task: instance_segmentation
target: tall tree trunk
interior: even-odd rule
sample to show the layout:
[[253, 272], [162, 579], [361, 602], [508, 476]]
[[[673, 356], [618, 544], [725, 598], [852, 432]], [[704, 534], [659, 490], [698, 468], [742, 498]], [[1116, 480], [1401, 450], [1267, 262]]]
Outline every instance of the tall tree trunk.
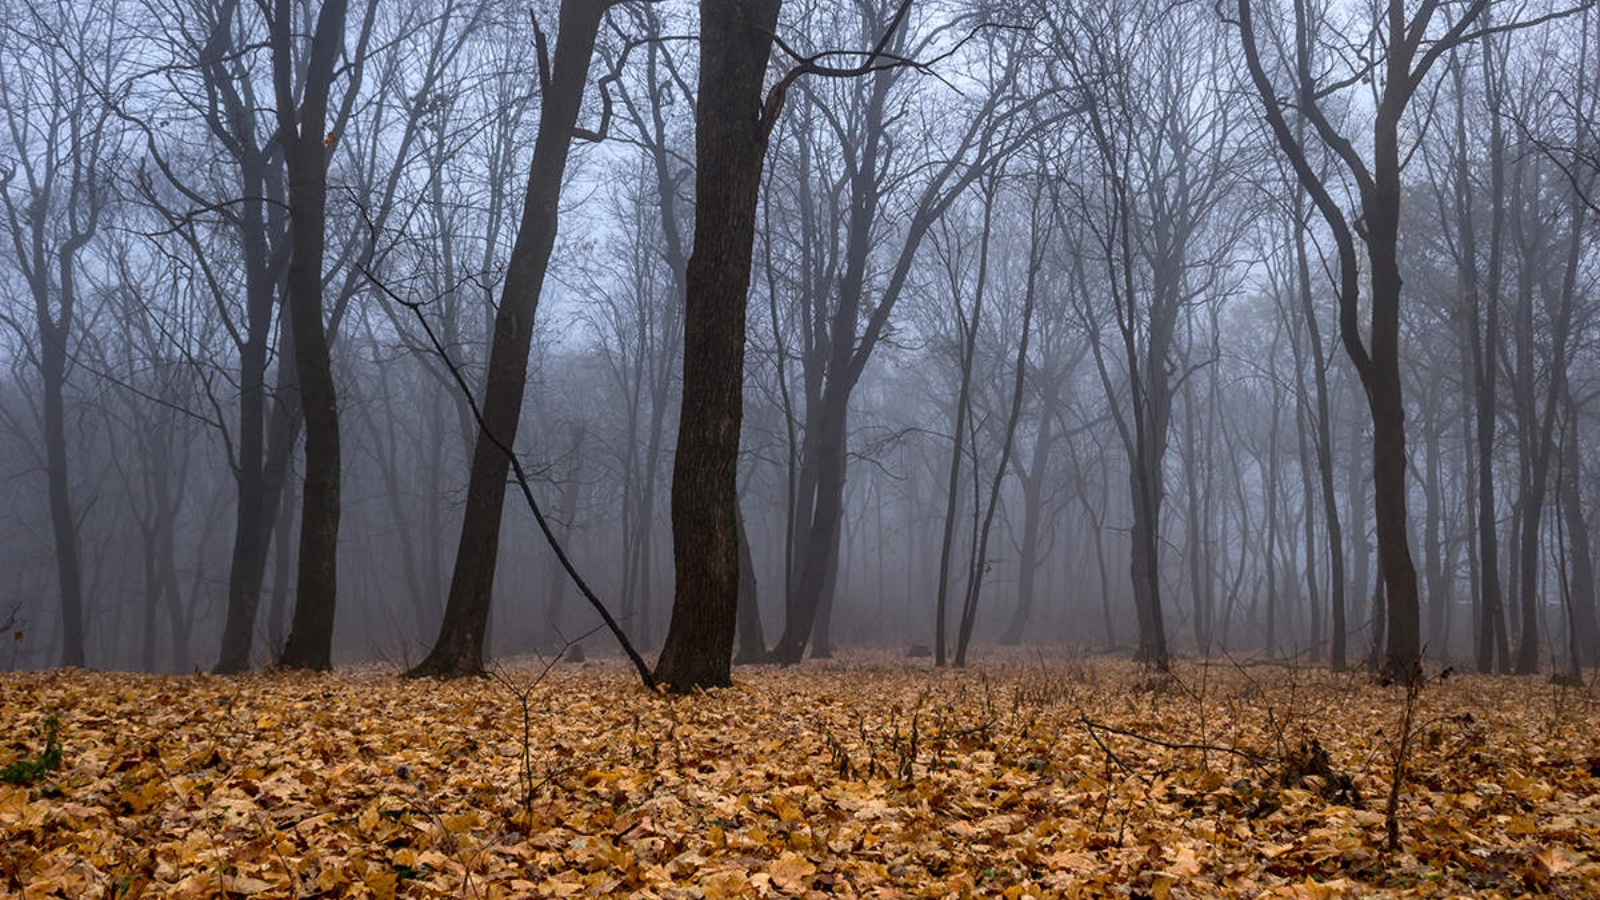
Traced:
[[281, 651], [287, 639], [294, 557], [291, 546], [294, 524], [294, 503], [297, 498], [297, 490], [287, 475], [279, 492], [281, 499], [277, 503], [278, 511], [272, 538], [273, 572], [272, 589], [266, 614], [266, 626], [268, 645], [274, 654]]
[[514, 447], [520, 420], [536, 314], [558, 228], [560, 191], [600, 23], [613, 0], [562, 0], [553, 59], [544, 58], [544, 40], [540, 37], [541, 117], [529, 171], [521, 219], [510, 257], [492, 334], [487, 379], [481, 404], [482, 422], [475, 443], [456, 559], [440, 632], [428, 655], [406, 675], [445, 677], [481, 675], [484, 671], [485, 641], [498, 556], [505, 491], [510, 465], [506, 449]]
[[1436, 421], [1440, 404], [1428, 403], [1427, 408], [1431, 410], [1424, 424], [1425, 454], [1424, 492], [1425, 496], [1424, 534], [1428, 619], [1428, 645], [1436, 659], [1447, 656], [1445, 628], [1445, 608], [1449, 601], [1445, 578], [1441, 529], [1443, 513], [1440, 436], [1444, 423]]
[[[1262, 461], [1262, 471], [1266, 525], [1264, 560], [1266, 565], [1266, 653], [1274, 657], [1278, 651], [1277, 620], [1277, 556], [1279, 507], [1278, 444], [1281, 416], [1281, 402], [1278, 393], [1273, 391], [1268, 439], [1265, 457]], [[1269, 358], [1275, 362], [1277, 357], [1277, 336], [1275, 336]]]
[[[1316, 455], [1329, 561], [1330, 663], [1335, 671], [1341, 671], [1347, 667], [1347, 636], [1345, 547], [1334, 482], [1333, 445], [1328, 381], [1320, 328], [1313, 301], [1306, 228], [1297, 227], [1295, 236], [1297, 284], [1301, 310], [1309, 335], [1315, 389]], [[1303, 221], [1303, 194], [1296, 193], [1296, 221]]]
[[[41, 339], [39, 354], [44, 397], [43, 414], [48, 490], [58, 580], [62, 630], [61, 666], [85, 666], [85, 627], [82, 571], [80, 562], [77, 522], [71, 497], [66, 433], [64, 396], [67, 357], [65, 344], [73, 319], [65, 313], [58, 324], [50, 324], [42, 312], [40, 318]], [[63, 270], [72, 264], [69, 259], [63, 263]]]
[[761, 116], [763, 83], [781, 0], [701, 0], [699, 97], [696, 106], [696, 196], [694, 248], [687, 269], [682, 397], [671, 506], [676, 591], [668, 633], [653, 675], [675, 693], [728, 685], [739, 594], [736, 479], [741, 426], [747, 303], [760, 185], [770, 119]]
[[1022, 472], [1023, 527], [1019, 549], [1017, 604], [999, 642], [1005, 646], [1014, 646], [1022, 643], [1032, 615], [1041, 553], [1040, 541], [1042, 528], [1045, 478], [1051, 449], [1055, 439], [1054, 424], [1054, 406], [1048, 399], [1041, 413], [1029, 467]]
[[281, 495], [281, 479], [274, 481], [273, 472], [283, 472], [294, 441], [279, 461], [274, 455], [275, 442], [269, 428], [268, 396], [272, 396], [272, 426], [281, 427], [278, 417], [292, 408], [295, 434], [299, 428], [298, 391], [293, 389], [293, 344], [286, 310], [280, 322], [278, 386], [271, 390], [266, 382], [279, 285], [289, 250], [284, 209], [285, 185], [275, 146], [259, 146], [257, 135], [260, 111], [242, 95], [237, 84], [251, 76], [236, 61], [234, 19], [238, 0], [224, 0], [211, 24], [212, 30], [199, 63], [224, 113], [213, 117], [212, 132], [223, 146], [233, 147], [241, 193], [237, 238], [244, 283], [244, 328], [238, 343], [239, 417], [234, 465], [237, 497], [229, 574], [226, 615], [215, 673], [232, 674], [249, 670], [271, 533]]
[[[1475, 473], [1477, 556], [1479, 567], [1478, 618], [1476, 624], [1476, 664], [1480, 673], [1495, 671], [1497, 657], [1502, 671], [1507, 667], [1508, 651], [1504, 626], [1498, 552], [1498, 525], [1494, 481], [1494, 438], [1497, 421], [1496, 382], [1499, 366], [1499, 302], [1504, 186], [1504, 144], [1499, 115], [1491, 115], [1491, 137], [1489, 149], [1491, 228], [1487, 282], [1480, 283], [1473, 197], [1475, 185], [1469, 166], [1470, 153], [1465, 124], [1465, 80], [1460, 65], [1453, 67], [1457, 99], [1455, 120], [1454, 203], [1460, 238], [1458, 277], [1468, 308], [1469, 344], [1476, 418]], [[1486, 74], [1493, 74], [1486, 61]]]
[[[967, 654], [975, 623], [984, 575], [988, 567], [988, 544], [994, 517], [1000, 503], [1001, 486], [1009, 468], [1017, 424], [1021, 416], [1026, 379], [1027, 359], [1037, 291], [1038, 272], [1042, 264], [1042, 242], [1036, 214], [1024, 296], [1024, 308], [1016, 360], [1012, 397], [1000, 453], [977, 538], [977, 553], [967, 588], [965, 601], [959, 625], [955, 662], [957, 668], [965, 667]], [[986, 240], [990, 222], [987, 213], [984, 221]], [[992, 194], [987, 205], [993, 208]]]
[[[569, 463], [561, 498], [560, 517], [557, 526], [561, 529], [563, 542], [570, 547], [574, 524], [577, 519], [583, 475], [583, 430], [580, 426], [569, 452]], [[544, 630], [546, 639], [559, 639], [568, 583], [567, 575], [557, 561], [551, 560], [547, 570], [544, 594]]]
[[336, 396], [322, 306], [323, 255], [325, 246], [327, 159], [333, 142], [325, 136], [329, 94], [344, 41], [347, 0], [326, 0], [319, 10], [306, 70], [304, 94], [297, 110], [292, 90], [295, 73], [292, 44], [294, 5], [288, 0], [275, 0], [271, 39], [279, 132], [288, 172], [291, 252], [285, 287], [296, 351], [294, 359], [305, 426], [305, 471], [302, 498], [296, 599], [290, 632], [278, 666], [321, 671], [331, 668], [332, 637], [337, 593], [337, 548], [340, 512], [340, 438]]
[[[1383, 672], [1398, 681], [1409, 681], [1420, 659], [1421, 641], [1417, 572], [1410, 551], [1407, 528], [1407, 458], [1400, 358], [1399, 315], [1402, 282], [1398, 251], [1401, 200], [1399, 127], [1404, 105], [1388, 98], [1379, 108], [1374, 129], [1374, 163], [1372, 184], [1361, 197], [1372, 288], [1369, 362], [1361, 368], [1373, 422], [1374, 507], [1380, 568], [1385, 586], [1384, 597], [1387, 615]], [[1390, 52], [1390, 79], [1410, 80], [1409, 62], [1402, 54]]]

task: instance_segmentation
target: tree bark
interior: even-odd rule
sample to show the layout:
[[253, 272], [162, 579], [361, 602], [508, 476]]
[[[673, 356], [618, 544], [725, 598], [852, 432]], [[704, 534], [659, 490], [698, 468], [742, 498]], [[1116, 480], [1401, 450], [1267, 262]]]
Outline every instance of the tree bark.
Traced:
[[482, 409], [482, 423], [475, 442], [456, 560], [440, 632], [428, 655], [406, 674], [412, 677], [478, 676], [484, 673], [485, 640], [497, 563], [504, 499], [510, 462], [502, 446], [513, 448], [520, 420], [536, 313], [558, 229], [560, 191], [600, 23], [612, 0], [562, 0], [553, 61], [541, 60], [541, 117], [530, 167], [523, 210], [494, 323]]
[[687, 267], [682, 398], [671, 502], [675, 583], [674, 604], [665, 643], [654, 672], [655, 679], [677, 693], [731, 684], [731, 660], [739, 593], [736, 477], [741, 428], [747, 301], [760, 185], [769, 123], [762, 118], [763, 84], [781, 0], [701, 0], [699, 95], [696, 105], [696, 195], [694, 248]]
[[288, 171], [291, 252], [285, 286], [295, 346], [294, 361], [305, 425], [305, 470], [302, 497], [296, 599], [289, 637], [277, 662], [279, 667], [323, 671], [330, 669], [337, 588], [337, 548], [340, 517], [341, 453], [337, 402], [326, 330], [323, 321], [322, 286], [326, 217], [327, 160], [333, 141], [325, 136], [329, 94], [343, 43], [347, 0], [326, 0], [319, 10], [306, 72], [304, 96], [297, 110], [293, 100], [292, 5], [290, 0], [276, 0], [272, 34], [273, 62], [278, 107], [279, 135]]

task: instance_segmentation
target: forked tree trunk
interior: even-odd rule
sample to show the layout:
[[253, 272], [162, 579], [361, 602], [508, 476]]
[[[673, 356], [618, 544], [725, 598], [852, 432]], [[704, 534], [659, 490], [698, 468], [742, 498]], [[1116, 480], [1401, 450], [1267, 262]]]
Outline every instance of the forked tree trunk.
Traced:
[[337, 548], [340, 514], [340, 441], [337, 402], [322, 306], [322, 271], [325, 242], [327, 161], [332, 142], [324, 138], [330, 88], [343, 44], [347, 0], [326, 0], [319, 11], [305, 75], [305, 92], [297, 111], [293, 98], [292, 5], [288, 0], [276, 0], [272, 28], [272, 46], [280, 140], [288, 169], [291, 254], [285, 286], [296, 352], [294, 360], [305, 424], [305, 462], [296, 599], [289, 635], [278, 666], [319, 671], [330, 669], [337, 586]]

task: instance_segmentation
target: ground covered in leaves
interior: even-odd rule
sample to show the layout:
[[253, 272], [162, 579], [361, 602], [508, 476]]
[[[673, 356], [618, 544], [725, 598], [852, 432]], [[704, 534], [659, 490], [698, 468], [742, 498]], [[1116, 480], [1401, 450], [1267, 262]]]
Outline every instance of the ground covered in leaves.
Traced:
[[[436, 683], [369, 669], [322, 676], [162, 677], [74, 672], [0, 675], [0, 895], [45, 897], [706, 897], [1129, 897], [1600, 896], [1600, 691], [1530, 679], [1434, 676], [1418, 694], [1407, 730], [1405, 689], [1375, 685], [1368, 676], [1265, 664], [1182, 663], [1167, 681], [1124, 662], [1042, 658], [945, 673], [874, 657], [789, 669], [740, 669], [737, 687], [687, 699], [649, 694], [614, 663], [509, 666], [493, 680]], [[1385, 819], [1401, 735], [1410, 734], [1397, 804], [1398, 849], [1389, 850]]]

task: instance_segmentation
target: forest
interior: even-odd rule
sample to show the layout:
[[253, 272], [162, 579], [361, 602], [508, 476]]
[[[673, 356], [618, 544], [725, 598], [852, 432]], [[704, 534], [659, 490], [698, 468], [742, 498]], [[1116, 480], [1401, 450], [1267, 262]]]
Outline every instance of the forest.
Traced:
[[[120, 2], [16, 5], [4, 32], [5, 353], [1, 603], [8, 669], [64, 665], [177, 672], [378, 661], [450, 671], [556, 646], [600, 623], [541, 532], [530, 497], [578, 574], [642, 653], [663, 647], [677, 597], [727, 588], [735, 538], [744, 573], [738, 655], [791, 663], [854, 643], [930, 647], [938, 663], [964, 664], [972, 644], [1056, 643], [1122, 649], [1144, 658], [1255, 652], [1346, 666], [1426, 657], [1489, 672], [1573, 671], [1600, 658], [1593, 571], [1600, 460], [1581, 449], [1596, 427], [1597, 19], [1587, 7], [1393, 6], [1394, 23], [1353, 10], [1120, 2], [1102, 7], [879, 3], [775, 5], [743, 87], [696, 108], [697, 18], [685, 4], [581, 3], [535, 12], [485, 3], [264, 8], [207, 0], [171, 11]], [[759, 133], [697, 141], [696, 115], [758, 111]], [[706, 227], [745, 232], [711, 257], [698, 304], [693, 251]], [[694, 508], [671, 488], [695, 466], [712, 465], [718, 487]], [[735, 193], [718, 223], [699, 219], [700, 178]], [[719, 448], [679, 424], [697, 412], [735, 423]], [[720, 571], [685, 572], [677, 547]]]
[[1600, 888], [1597, 544], [1600, 496], [1600, 320], [1600, 10], [1592, 0], [416, 0], [0, 0], [0, 836], [0, 890], [32, 896], [1140, 896], [1585, 895]]

